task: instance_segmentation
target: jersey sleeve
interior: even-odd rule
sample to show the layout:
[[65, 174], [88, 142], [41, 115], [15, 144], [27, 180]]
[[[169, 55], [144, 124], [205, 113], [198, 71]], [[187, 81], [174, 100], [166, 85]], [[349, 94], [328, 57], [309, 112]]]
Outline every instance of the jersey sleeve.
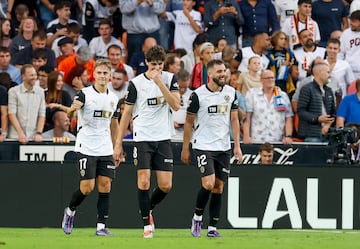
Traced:
[[137, 91], [135, 86], [131, 80], [129, 83], [128, 90], [128, 94], [125, 100], [126, 105], [127, 104], [134, 105], [136, 101], [137, 97]]
[[84, 95], [83, 91], [80, 90], [76, 95], [75, 94], [74, 100], [77, 100], [83, 103], [84, 105], [85, 103], [85, 93]]
[[235, 96], [231, 106], [231, 111], [237, 111], [239, 107], [239, 104], [237, 98], [236, 91], [234, 94]]
[[198, 95], [194, 92], [190, 95], [189, 99], [188, 108], [187, 107], [187, 112], [192, 113], [194, 114], [198, 112], [199, 108], [199, 100]]
[[179, 89], [179, 88], [176, 75], [173, 75], [170, 85], [170, 91], [178, 91]]
[[118, 119], [120, 117], [120, 113], [121, 101], [119, 100], [117, 104], [116, 109], [113, 114], [112, 118]]

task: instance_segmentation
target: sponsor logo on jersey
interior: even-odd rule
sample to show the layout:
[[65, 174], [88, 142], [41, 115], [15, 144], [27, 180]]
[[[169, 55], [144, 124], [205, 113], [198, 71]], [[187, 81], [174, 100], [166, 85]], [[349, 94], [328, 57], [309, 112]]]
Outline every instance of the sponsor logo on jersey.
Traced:
[[209, 106], [208, 109], [208, 113], [211, 114], [219, 113], [221, 114], [228, 113], [228, 110], [229, 106], [227, 105], [212, 105], [214, 106]]
[[113, 112], [102, 110], [95, 110], [93, 114], [93, 117], [100, 118], [107, 118], [111, 117], [112, 113]]
[[147, 99], [147, 102], [149, 106], [163, 105], [166, 104], [166, 99], [162, 96], [158, 97], [152, 98]]

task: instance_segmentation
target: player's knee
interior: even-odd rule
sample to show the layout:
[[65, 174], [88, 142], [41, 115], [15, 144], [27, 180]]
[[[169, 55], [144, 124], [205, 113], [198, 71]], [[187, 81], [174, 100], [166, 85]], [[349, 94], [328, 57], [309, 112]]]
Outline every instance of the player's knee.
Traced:
[[138, 182], [138, 188], [144, 190], [146, 190], [150, 188], [150, 181], [146, 179], [139, 179]]
[[89, 195], [94, 189], [94, 186], [89, 184], [90, 185], [84, 185], [80, 187], [81, 192], [85, 195]]
[[216, 186], [212, 189], [212, 193], [217, 194], [222, 194], [223, 192], [223, 188], [219, 187], [216, 187]]
[[202, 185], [203, 188], [209, 191], [212, 191], [214, 187], [214, 183], [210, 181], [205, 181], [207, 182], [203, 182]]
[[171, 183], [163, 184], [160, 186], [159, 187], [163, 192], [168, 193], [171, 191], [172, 187], [172, 183], [170, 182]]

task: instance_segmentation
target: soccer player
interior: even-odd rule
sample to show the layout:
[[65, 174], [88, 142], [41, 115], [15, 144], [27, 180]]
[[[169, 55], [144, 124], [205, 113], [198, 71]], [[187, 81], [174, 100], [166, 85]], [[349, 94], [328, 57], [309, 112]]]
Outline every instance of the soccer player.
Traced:
[[[197, 165], [201, 174], [201, 180], [202, 186], [197, 195], [196, 206], [192, 221], [191, 234], [195, 237], [201, 237], [202, 218], [206, 204], [211, 196], [209, 209], [210, 219], [207, 236], [210, 237], [221, 237], [216, 228], [220, 215], [222, 195], [224, 184], [228, 177], [230, 172], [230, 159], [231, 155], [230, 134], [230, 123], [234, 140], [234, 155], [240, 164], [242, 157], [242, 152], [240, 147], [239, 136], [238, 104], [235, 89], [226, 84], [226, 68], [224, 64], [221, 60], [213, 60], [208, 63], [207, 67], [210, 80], [207, 85], [203, 85], [194, 91], [190, 97], [184, 129], [184, 140], [181, 155], [181, 160], [187, 165], [190, 161], [190, 154], [189, 145], [192, 134], [192, 147], [197, 160]], [[193, 134], [192, 133], [192, 127], [195, 127]]]
[[[121, 118], [119, 132], [116, 143], [113, 156], [116, 163], [125, 161], [122, 143], [125, 132], [131, 117], [133, 120], [133, 140], [136, 142], [133, 151], [134, 163], [137, 168], [137, 177], [138, 197], [140, 212], [144, 226], [144, 238], [152, 238], [154, 230], [152, 215], [151, 210], [163, 200], [172, 187], [173, 155], [171, 149], [170, 139], [173, 134], [173, 123], [171, 115], [171, 109], [176, 111], [180, 108], [180, 104], [177, 81], [175, 76], [171, 73], [163, 71], [165, 56], [165, 50], [160, 46], [157, 45], [150, 48], [145, 55], [145, 61], [148, 68], [146, 72], [141, 74], [134, 78], [129, 82], [128, 93], [125, 103], [124, 111]], [[149, 198], [150, 180], [151, 170], [156, 171], [157, 181], [158, 186], [153, 190], [151, 198]]]
[[73, 226], [75, 212], [77, 208], [83, 201], [94, 189], [96, 180], [99, 194], [97, 205], [98, 212], [96, 236], [113, 236], [106, 228], [106, 222], [109, 215], [109, 204], [111, 185], [112, 180], [115, 176], [115, 165], [112, 156], [113, 151], [112, 136], [116, 136], [115, 132], [119, 126], [117, 121], [119, 116], [118, 99], [116, 95], [107, 89], [107, 85], [109, 81], [111, 73], [111, 65], [109, 61], [101, 59], [95, 63], [94, 70], [94, 75], [95, 81], [94, 85], [83, 89], [76, 95], [72, 104], [68, 112], [69, 116], [76, 111], [78, 111], [78, 131], [75, 146], [75, 150], [78, 155], [78, 162], [80, 177], [80, 187], [73, 194], [68, 207], [65, 207], [62, 228], [66, 234], [71, 234]]

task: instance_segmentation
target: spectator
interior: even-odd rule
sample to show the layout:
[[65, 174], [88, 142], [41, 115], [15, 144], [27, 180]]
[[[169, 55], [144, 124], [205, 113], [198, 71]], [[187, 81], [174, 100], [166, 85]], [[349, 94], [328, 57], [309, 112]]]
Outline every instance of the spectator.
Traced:
[[124, 69], [126, 72], [126, 81], [128, 81], [134, 78], [134, 72], [131, 66], [128, 65], [124, 63], [124, 58], [122, 55], [122, 51], [121, 47], [115, 44], [111, 44], [113, 45], [108, 46], [107, 51], [107, 55], [110, 62], [112, 66], [112, 72], [117, 69]]
[[226, 39], [227, 43], [235, 48], [236, 48], [236, 33], [240, 26], [244, 24], [244, 19], [243, 14], [240, 10], [238, 3], [234, 0], [210, 0], [205, 4], [204, 23], [206, 29], [207, 27], [207, 32], [209, 35], [210, 41], [214, 44], [218, 39], [222, 38]]
[[227, 45], [222, 49], [221, 54], [221, 59], [228, 67], [231, 72], [237, 71], [238, 68], [242, 59], [242, 54], [241, 50], [237, 51], [231, 46], [229, 45]]
[[[73, 39], [74, 49], [76, 53], [77, 51], [81, 46], [88, 45], [87, 41], [81, 37], [80, 36], [81, 28], [79, 24], [74, 22], [75, 23], [69, 23], [67, 26], [67, 30], [65, 34], [66, 37], [69, 37]], [[52, 49], [55, 53], [56, 58], [57, 57], [61, 55], [62, 53], [59, 48], [58, 43], [60, 40], [64, 38], [65, 37], [57, 37], [59, 38], [55, 39], [52, 45]]]
[[245, 97], [248, 91], [248, 90], [252, 88], [261, 87], [262, 85], [260, 78], [259, 72], [261, 65], [260, 57], [258, 55], [254, 55], [247, 60], [249, 60], [248, 65], [248, 71], [246, 72], [241, 73], [239, 77], [239, 84], [241, 87], [241, 94]]
[[20, 84], [22, 82], [20, 70], [11, 64], [10, 63], [11, 59], [11, 55], [9, 49], [5, 47], [0, 47], [0, 72], [7, 72], [10, 76], [13, 82], [15, 82], [18, 84]]
[[199, 51], [201, 44], [208, 41], [208, 37], [207, 33], [199, 33], [195, 38], [193, 42], [193, 50], [182, 57], [181, 56], [181, 60], [183, 64], [183, 68], [189, 72], [190, 75], [192, 72], [192, 70], [196, 63], [200, 62], [200, 55]]
[[210, 79], [209, 78], [207, 70], [207, 63], [214, 59], [214, 48], [213, 44], [209, 42], [206, 42], [201, 45], [199, 50], [200, 54], [200, 59], [201, 61], [196, 64], [195, 65], [192, 71], [190, 83], [189, 87], [192, 91], [198, 88], [202, 85], [208, 83]]
[[71, 8], [72, 4], [71, 1], [65, 0], [60, 0], [55, 3], [54, 8], [54, 12], [56, 13], [57, 17], [58, 18], [49, 21], [48, 24], [43, 23], [45, 24], [47, 28], [46, 32], [47, 34], [47, 43], [48, 47], [52, 47], [52, 42], [53, 44], [54, 40], [67, 34], [67, 25], [70, 23], [77, 23], [77, 21], [75, 20], [70, 19], [71, 12]]
[[[351, 67], [348, 62], [337, 58], [340, 51], [340, 41], [336, 39], [329, 39], [327, 43], [326, 50], [327, 57], [326, 60], [330, 67], [331, 73], [331, 81], [329, 84], [336, 96], [345, 97], [347, 93], [347, 89], [351, 82], [355, 80], [355, 77], [352, 71]], [[332, 84], [339, 82], [338, 86]], [[338, 88], [338, 94], [336, 91]]]
[[37, 71], [38, 79], [38, 85], [46, 92], [48, 89], [48, 74], [54, 70], [48, 66], [44, 65], [45, 66], [41, 66]]
[[48, 89], [46, 93], [46, 99], [47, 108], [51, 109], [51, 110], [55, 109], [59, 109], [64, 111], [66, 112], [68, 111], [70, 106], [71, 106], [72, 100], [69, 94], [65, 91], [63, 91], [62, 87], [64, 83], [63, 82], [63, 74], [57, 71], [53, 71], [48, 74]]
[[[160, 24], [158, 19], [158, 15], [162, 13], [165, 9], [165, 5], [163, 0], [138, 0], [136, 3], [132, 0], [121, 0], [120, 3], [120, 9], [123, 15], [122, 20], [123, 27], [127, 30], [127, 40], [128, 58], [130, 58], [137, 52], [143, 51], [142, 45], [147, 37], [152, 37], [156, 40], [156, 44], [160, 42], [159, 34]], [[137, 73], [136, 75], [141, 74]]]
[[57, 43], [57, 44], [61, 53], [61, 55], [57, 56], [56, 59], [57, 65], [64, 59], [68, 57], [73, 55], [75, 53], [74, 46], [74, 42], [72, 38], [67, 36], [63, 36]]
[[269, 64], [269, 60], [266, 54], [270, 48], [271, 44], [269, 35], [266, 33], [260, 33], [262, 32], [255, 34], [253, 37], [253, 43], [251, 47], [246, 47], [242, 49], [242, 60], [238, 68], [239, 71], [243, 73], [248, 71], [248, 64], [249, 58], [254, 56], [257, 55], [261, 58], [261, 62], [260, 67], [258, 73], [260, 74], [263, 70], [267, 69]]
[[201, 32], [201, 24], [202, 18], [200, 12], [193, 9], [194, 5], [196, 4], [196, 0], [182, 0], [182, 9], [176, 10], [171, 11], [173, 12], [167, 12], [167, 17], [170, 21], [174, 22], [175, 29], [174, 34], [174, 45], [175, 49], [180, 48], [184, 48], [189, 54], [192, 50], [192, 44], [197, 35]]
[[57, 70], [63, 72], [64, 76], [63, 81], [67, 84], [72, 84], [72, 82], [68, 80], [68, 75], [72, 68], [77, 65], [84, 65], [88, 75], [88, 79], [87, 82], [93, 82], [94, 78], [93, 77], [93, 70], [95, 62], [92, 58], [90, 48], [87, 46], [82, 46], [84, 47], [80, 47], [77, 53], [65, 59], [60, 63]]
[[64, 91], [68, 92], [72, 100], [73, 100], [76, 94], [82, 89], [87, 86], [91, 85], [89, 82], [87, 68], [86, 70], [85, 65], [75, 65], [75, 66], [71, 68], [70, 72], [67, 75], [67, 81], [70, 83], [66, 83], [64, 80], [63, 89]]
[[38, 71], [40, 67], [46, 65], [47, 63], [47, 53], [46, 48], [38, 48], [33, 51], [32, 60], [31, 59], [32, 63], [31, 64], [33, 65], [36, 71]]
[[172, 53], [168, 53], [165, 58], [164, 67], [164, 69], [162, 70], [170, 72], [174, 74], [176, 74], [180, 71], [181, 67], [181, 63], [180, 59], [176, 54]]
[[344, 30], [348, 28], [348, 18], [349, 12], [347, 7], [342, 0], [318, 0], [313, 3], [312, 13], [311, 18], [317, 22], [319, 27], [321, 39], [319, 45], [319, 46], [326, 47], [328, 39], [330, 38], [331, 33], [335, 30]]
[[[119, 6], [119, 0], [84, 0], [84, 5], [82, 16], [83, 37], [88, 43], [93, 38], [98, 35], [96, 30], [99, 28], [99, 24], [100, 20], [104, 19], [111, 18], [115, 13]], [[116, 24], [120, 26], [120, 23]]]
[[[220, 37], [220, 38], [216, 40], [214, 44], [215, 50], [215, 56], [214, 54], [215, 59], [217, 59], [221, 60], [222, 56], [222, 52], [226, 45], [227, 46], [228, 46], [227, 41], [225, 38]], [[232, 47], [231, 45], [230, 47]]]
[[312, 36], [312, 40], [318, 43], [321, 39], [319, 28], [317, 22], [311, 19], [312, 4], [312, 0], [298, 0], [298, 10], [297, 14], [287, 19], [284, 23], [281, 30], [289, 36], [289, 47], [293, 50], [300, 46], [300, 32], [303, 30], [309, 30]]
[[66, 112], [62, 110], [57, 110], [52, 113], [52, 121], [54, 125], [54, 128], [43, 133], [43, 140], [49, 140], [54, 141], [54, 139], [57, 139], [60, 141], [73, 141], [77, 138], [74, 135], [69, 132], [68, 132], [70, 124], [70, 120], [68, 117]]
[[268, 53], [268, 57], [270, 60], [270, 65], [269, 69], [276, 75], [276, 86], [280, 87], [282, 91], [287, 92], [285, 93], [292, 94], [295, 90], [295, 86], [292, 80], [291, 73], [292, 67], [298, 67], [295, 64], [295, 58], [293, 52], [289, 49], [287, 49], [287, 36], [284, 32], [280, 31], [276, 31], [272, 36], [271, 40], [272, 48]]
[[44, 48], [46, 49], [47, 57], [47, 65], [50, 66], [55, 69], [56, 67], [56, 61], [54, 52], [50, 49], [51, 48], [46, 47], [46, 35], [44, 31], [40, 30], [34, 34], [32, 38], [30, 46], [25, 48], [21, 51], [15, 55], [15, 58], [12, 58], [12, 64], [20, 68], [25, 64], [31, 64], [33, 55], [35, 49], [40, 48]]
[[292, 144], [293, 122], [292, 118], [293, 116], [290, 101], [286, 93], [280, 90], [280, 88], [275, 86], [275, 77], [273, 72], [269, 70], [265, 70], [261, 75], [262, 88], [253, 88], [249, 90], [245, 97], [246, 101], [246, 109], [247, 107], [246, 118], [243, 126], [244, 144], [271, 142], [281, 142], [284, 144]]
[[356, 82], [356, 88], [357, 92], [344, 97], [339, 106], [336, 118], [336, 127], [344, 127], [348, 124], [351, 123], [355, 123], [360, 125], [360, 82], [359, 78]]
[[313, 34], [308, 30], [302, 30], [299, 34], [300, 44], [303, 46], [294, 50], [294, 55], [298, 63], [299, 75], [299, 80], [301, 80], [305, 78], [310, 73], [309, 68], [309, 66], [315, 58], [324, 58], [325, 56], [325, 52], [326, 52], [325, 48], [317, 46], [314, 41], [313, 38]]
[[13, 38], [19, 34], [19, 28], [22, 20], [28, 17], [29, 15], [29, 10], [26, 4], [18, 4], [15, 9], [15, 15], [7, 19], [11, 20], [11, 33], [10, 37]]
[[0, 126], [0, 142], [4, 141], [6, 139], [8, 130], [8, 97], [7, 88], [2, 85], [0, 85], [0, 121], [1, 119]]
[[31, 46], [31, 41], [33, 37], [34, 32], [38, 32], [38, 28], [34, 18], [32, 17], [25, 17], [25, 18], [21, 20], [21, 23], [19, 29], [18, 36], [14, 37], [10, 45], [10, 52], [12, 57], [14, 58], [17, 54], [19, 52], [27, 47]]
[[359, 61], [360, 55], [360, 43], [358, 42], [360, 39], [360, 10], [355, 10], [350, 16], [350, 28], [346, 29], [342, 34], [340, 39], [341, 43], [340, 55], [339, 56], [340, 58], [345, 60], [349, 63], [356, 78], [360, 78], [360, 59]]
[[191, 94], [193, 91], [189, 89], [190, 78], [190, 74], [184, 69], [182, 69], [176, 74], [179, 87], [180, 102], [180, 106], [179, 110], [175, 111], [173, 111], [173, 115], [174, 123], [175, 133], [172, 137], [173, 140], [178, 140], [182, 141], [183, 139], [184, 127], [186, 116], [187, 108], [189, 104], [189, 98]]
[[238, 107], [239, 118], [240, 124], [244, 120], [246, 111], [245, 97], [241, 94], [242, 86], [239, 81], [239, 80], [241, 73], [238, 71], [232, 71], [231, 74], [229, 84], [231, 86], [236, 90], [236, 94], [239, 108]]
[[[37, 18], [37, 17], [39, 13], [37, 2], [38, 1], [19, 0], [8, 0], [7, 14], [6, 12], [6, 14], [8, 19], [11, 19], [12, 16], [15, 16], [15, 11], [17, 8], [17, 6], [21, 4], [26, 6], [28, 9], [28, 15], [33, 17]], [[40, 24], [40, 20], [37, 19], [37, 23], [38, 21]]]
[[[150, 48], [158, 44], [154, 37], [147, 37], [144, 41], [143, 45], [142, 46], [142, 50], [134, 53], [130, 58], [129, 65], [133, 68], [134, 74], [135, 75], [137, 76], [138, 75], [145, 72], [147, 70], [147, 66], [145, 60], [145, 55]], [[129, 56], [131, 55], [129, 54], [128, 54]], [[129, 45], [129, 40], [128, 43]]]
[[8, 93], [9, 97], [8, 108], [9, 118], [11, 125], [9, 128], [9, 138], [18, 139], [20, 143], [26, 144], [31, 139], [36, 142], [42, 142], [42, 133], [45, 122], [45, 97], [43, 89], [35, 85], [35, 83], [37, 76], [35, 68], [31, 65], [27, 65], [22, 66], [21, 72], [23, 83], [10, 89]]
[[126, 50], [124, 45], [119, 40], [112, 36], [113, 29], [111, 23], [108, 19], [104, 19], [100, 21], [99, 25], [98, 32], [101, 35], [95, 37], [90, 40], [89, 46], [93, 55], [93, 58], [96, 60], [102, 58], [107, 58], [107, 48], [111, 45], [115, 44], [121, 47], [122, 55], [124, 57], [126, 57]]
[[9, 19], [2, 19], [0, 22], [0, 29], [1, 27], [0, 34], [0, 46], [9, 47], [12, 40], [10, 37], [11, 29], [11, 23]]
[[279, 30], [280, 28], [277, 18], [275, 8], [270, 0], [242, 0], [239, 4], [240, 9], [245, 21], [245, 22], [242, 28], [242, 47], [247, 47], [251, 46], [255, 35], [259, 33], [265, 33], [267, 34]]
[[274, 164], [273, 160], [274, 154], [274, 149], [273, 145], [267, 142], [261, 144], [259, 148], [260, 164], [263, 165], [269, 165]]
[[294, 16], [297, 11], [297, 0], [273, 0], [273, 3], [277, 14], [277, 18], [280, 24], [281, 29], [284, 25], [285, 21], [293, 16]]
[[314, 64], [312, 69], [314, 78], [313, 82], [310, 83], [303, 86], [300, 92], [297, 109], [299, 117], [299, 127], [298, 136], [304, 139], [305, 142], [326, 142], [327, 140], [324, 136], [328, 131], [335, 119], [334, 117], [336, 113], [334, 94], [329, 86], [327, 86], [330, 76], [330, 69], [328, 65], [324, 63]]
[[7, 90], [7, 92], [10, 88], [15, 86], [19, 84], [15, 83], [17, 82], [13, 82], [10, 76], [7, 72], [0, 72], [0, 85], [4, 86]]
[[119, 100], [125, 97], [128, 91], [128, 83], [126, 79], [127, 78], [127, 74], [125, 70], [123, 69], [115, 69], [115, 70], [112, 74], [111, 78], [111, 82], [108, 83], [108, 89], [114, 93], [115, 93]]
[[333, 31], [330, 35], [330, 39], [335, 39], [340, 40], [342, 33], [342, 31], [340, 30], [337, 30]]
[[297, 83], [297, 86], [295, 92], [292, 97], [292, 104], [293, 110], [296, 114], [297, 112], [297, 106], [299, 99], [300, 92], [303, 86], [313, 81], [314, 80], [312, 68], [317, 64], [326, 64], [326, 62], [324, 59], [320, 58], [315, 58], [309, 67], [309, 72], [308, 76]]

